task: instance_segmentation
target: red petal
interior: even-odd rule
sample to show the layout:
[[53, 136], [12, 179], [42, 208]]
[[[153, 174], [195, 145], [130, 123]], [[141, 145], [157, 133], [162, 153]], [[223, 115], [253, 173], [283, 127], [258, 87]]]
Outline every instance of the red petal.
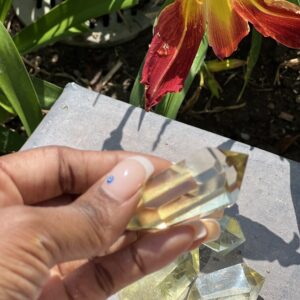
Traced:
[[146, 110], [150, 110], [154, 105], [158, 104], [164, 95], [171, 92], [177, 92], [181, 90], [183, 86], [196, 54], [203, 36], [203, 22], [202, 5], [199, 0], [176, 0], [175, 2], [164, 9], [161, 14], [157, 25], [154, 32], [154, 36], [147, 54], [142, 74], [142, 82], [146, 87]]
[[208, 0], [205, 5], [207, 21], [208, 25], [208, 38], [210, 46], [212, 47], [216, 55], [221, 58], [228, 57], [236, 50], [238, 45], [242, 38], [246, 36], [249, 32], [249, 27], [246, 21], [237, 14], [232, 8], [229, 1], [225, 0]]
[[260, 33], [265, 36], [269, 36], [281, 43], [289, 47], [296, 48], [300, 48], [300, 7], [287, 1], [281, 0], [232, 0], [234, 9], [245, 19], [249, 20]]

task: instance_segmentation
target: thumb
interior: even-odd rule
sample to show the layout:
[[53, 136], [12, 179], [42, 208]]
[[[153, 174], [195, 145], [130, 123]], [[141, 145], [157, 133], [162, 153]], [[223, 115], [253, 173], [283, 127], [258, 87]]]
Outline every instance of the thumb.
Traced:
[[45, 208], [39, 207], [37, 213], [42, 220], [40, 225], [37, 230], [49, 258], [49, 267], [61, 262], [84, 258], [89, 258], [99, 254], [99, 252], [104, 254], [126, 229], [127, 224], [134, 213], [140, 196], [140, 189], [147, 180], [154, 170], [152, 163], [146, 158], [141, 156], [135, 156], [124, 160], [118, 164], [105, 176], [97, 182], [85, 193], [78, 198], [75, 202], [70, 205], [59, 207]]

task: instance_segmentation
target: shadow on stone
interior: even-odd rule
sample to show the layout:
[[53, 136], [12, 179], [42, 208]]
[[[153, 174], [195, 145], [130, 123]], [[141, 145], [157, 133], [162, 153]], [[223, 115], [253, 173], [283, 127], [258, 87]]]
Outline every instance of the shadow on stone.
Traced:
[[232, 208], [228, 209], [227, 213], [232, 216], [236, 217], [240, 224], [244, 233], [246, 240], [242, 251], [242, 255], [244, 258], [248, 258], [252, 260], [263, 260], [272, 262], [277, 260], [279, 264], [283, 266], [300, 265], [300, 255], [297, 251], [300, 245], [299, 237], [295, 232], [293, 238], [290, 242], [286, 242], [279, 236], [273, 232], [263, 225], [248, 218], [239, 214], [238, 207], [236, 204]]
[[142, 108], [140, 115], [138, 127], [138, 130], [139, 132], [142, 126], [143, 121], [146, 114], [146, 111], [143, 109]]
[[300, 169], [299, 164], [293, 163], [294, 162], [289, 160], [290, 168], [290, 185], [291, 195], [295, 211], [296, 219], [297, 221], [298, 231], [300, 234]]
[[[300, 243], [299, 235], [295, 232], [292, 240], [287, 243], [278, 235], [271, 231], [263, 225], [239, 214], [238, 205], [236, 204], [230, 209], [228, 209], [228, 214], [237, 218], [241, 225], [246, 238], [242, 255], [243, 257], [255, 260], [265, 260], [271, 262], [277, 260], [281, 266], [300, 265], [300, 253], [296, 252], [299, 249]], [[299, 165], [290, 161], [290, 188], [297, 221], [298, 231], [300, 227], [300, 186], [299, 182], [300, 174], [300, 170]], [[227, 141], [219, 145], [218, 148], [226, 150], [230, 150], [236, 141], [228, 140]]]
[[155, 142], [154, 142], [152, 147], [152, 151], [155, 151], [157, 148], [161, 140], [161, 138], [163, 134], [168, 126], [172, 121], [171, 119], [166, 119], [163, 124], [156, 138]]
[[217, 147], [218, 148], [222, 150], [231, 150], [231, 149], [235, 142], [234, 140], [228, 139], [228, 140], [224, 142]]
[[94, 103], [93, 101], [93, 106], [96, 106], [102, 95], [102, 94], [99, 93], [95, 98]]
[[103, 143], [102, 151], [103, 150], [123, 150], [125, 149], [121, 146], [121, 142], [123, 137], [123, 130], [125, 126], [135, 107], [131, 106], [127, 109], [127, 110], [117, 128], [110, 132], [110, 137], [106, 139]]

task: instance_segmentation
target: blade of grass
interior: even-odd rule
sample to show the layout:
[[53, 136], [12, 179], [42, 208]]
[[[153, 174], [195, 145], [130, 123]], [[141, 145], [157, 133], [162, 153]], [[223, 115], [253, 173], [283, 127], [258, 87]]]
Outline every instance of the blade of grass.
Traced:
[[188, 91], [195, 77], [199, 72], [206, 56], [206, 52], [208, 47], [208, 43], [206, 38], [204, 37], [202, 41], [188, 76], [185, 82], [184, 87], [182, 91], [178, 93], [170, 94], [166, 95], [161, 103], [157, 106], [156, 111], [157, 113], [172, 119], [175, 119], [182, 103], [185, 98]]
[[12, 1], [13, 0], [0, 0], [0, 20], [3, 24], [11, 7]]
[[13, 152], [19, 150], [26, 140], [26, 137], [23, 136], [12, 130], [2, 126], [0, 126], [0, 152], [1, 154], [5, 154]]
[[258, 33], [253, 27], [252, 31], [252, 35], [251, 46], [249, 53], [249, 55], [247, 61], [247, 67], [246, 72], [244, 76], [244, 83], [241, 91], [237, 99], [238, 103], [241, 99], [244, 93], [249, 81], [251, 77], [252, 72], [258, 60], [260, 54], [262, 41], [262, 37], [260, 33]]
[[138, 0], [84, 0], [84, 6], [82, 1], [67, 0], [62, 2], [45, 15], [32, 24], [28, 26], [15, 36], [14, 40], [17, 47], [22, 54], [32, 51], [47, 44], [55, 42], [65, 35], [67, 30], [82, 23], [90, 18], [112, 13], [112, 12], [130, 7], [138, 4]]
[[9, 34], [1, 22], [0, 23], [0, 41], [1, 39], [0, 48], [0, 89], [7, 99], [15, 112], [19, 117], [28, 135], [29, 136], [42, 119], [42, 115], [36, 94], [34, 88], [27, 71], [19, 54]]

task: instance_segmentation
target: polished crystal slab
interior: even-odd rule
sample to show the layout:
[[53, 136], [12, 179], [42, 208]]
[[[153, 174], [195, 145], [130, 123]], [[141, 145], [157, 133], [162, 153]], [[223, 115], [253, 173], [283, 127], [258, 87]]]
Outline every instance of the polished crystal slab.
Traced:
[[222, 233], [219, 239], [215, 241], [206, 243], [204, 245], [221, 255], [226, 255], [239, 246], [245, 242], [245, 237], [239, 223], [235, 218], [224, 215], [224, 217], [220, 220], [219, 221], [221, 228]]
[[197, 249], [185, 254], [181, 256], [171, 264], [160, 270], [143, 278], [120, 291], [118, 295], [120, 300], [131, 300], [135, 299], [142, 300], [152, 300], [156, 299], [171, 300], [181, 300], [184, 294], [195, 279], [199, 271], [199, 250]]
[[252, 300], [256, 300], [263, 285], [264, 281], [264, 277], [248, 266], [246, 264], [242, 263], [207, 274], [203, 274], [198, 276], [185, 299], [190, 300]]
[[172, 165], [166, 170], [149, 180], [144, 189], [140, 203], [136, 214], [130, 222], [128, 226], [129, 230], [150, 229], [163, 229], [175, 224], [182, 222], [194, 217], [204, 217], [216, 211], [232, 205], [236, 202], [241, 185], [247, 161], [247, 155], [230, 151], [223, 151], [216, 148], [204, 148], [190, 156], [184, 161]]

